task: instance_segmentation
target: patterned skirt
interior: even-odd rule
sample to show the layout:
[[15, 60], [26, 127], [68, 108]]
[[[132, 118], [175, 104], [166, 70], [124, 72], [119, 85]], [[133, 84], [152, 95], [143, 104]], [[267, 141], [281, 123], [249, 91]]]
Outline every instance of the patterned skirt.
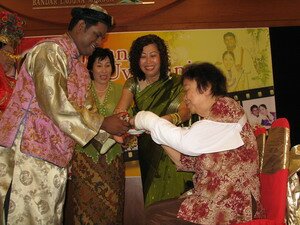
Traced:
[[68, 180], [64, 223], [66, 225], [75, 224], [108, 225], [119, 225], [123, 224], [123, 217], [125, 193], [125, 168], [122, 156], [117, 156], [109, 165], [106, 161], [106, 157], [102, 154], [96, 164], [90, 157], [89, 158], [86, 154], [75, 151], [72, 161], [72, 176], [71, 180]]

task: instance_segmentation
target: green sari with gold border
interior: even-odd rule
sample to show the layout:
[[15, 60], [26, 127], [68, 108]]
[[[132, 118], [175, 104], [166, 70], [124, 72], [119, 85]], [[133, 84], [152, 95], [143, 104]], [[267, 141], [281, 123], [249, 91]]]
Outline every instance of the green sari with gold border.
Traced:
[[[145, 207], [155, 202], [180, 196], [185, 191], [187, 182], [192, 180], [192, 173], [184, 172], [177, 172], [175, 164], [171, 160], [165, 153], [161, 146], [152, 141], [150, 134], [143, 134], [138, 137], [138, 152], [141, 170], [145, 203]], [[129, 78], [126, 82], [124, 86], [130, 89], [134, 96], [133, 114], [135, 115], [138, 111], [144, 110], [151, 111], [160, 116], [177, 112], [178, 108], [183, 96], [182, 91], [181, 77], [172, 73], [169, 77], [163, 80], [159, 80], [153, 83], [142, 90], [139, 90], [139, 86], [133, 78]]]

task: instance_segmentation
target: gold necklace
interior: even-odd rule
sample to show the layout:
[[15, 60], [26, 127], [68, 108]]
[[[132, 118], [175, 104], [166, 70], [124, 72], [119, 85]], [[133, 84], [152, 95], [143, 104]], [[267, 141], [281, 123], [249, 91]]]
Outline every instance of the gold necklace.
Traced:
[[159, 76], [158, 78], [153, 78], [154, 80], [155, 81], [151, 80], [151, 81], [146, 78], [145, 79], [145, 83], [148, 85], [150, 85], [154, 83], [158, 80], [159, 80]]
[[109, 82], [107, 89], [107, 91], [105, 95], [104, 99], [102, 103], [99, 101], [99, 97], [98, 97], [96, 92], [97, 92], [94, 82], [92, 82], [92, 92], [95, 102], [96, 100], [96, 105], [99, 113], [104, 116], [107, 116], [106, 104], [110, 93], [112, 88], [111, 86], [111, 82]]

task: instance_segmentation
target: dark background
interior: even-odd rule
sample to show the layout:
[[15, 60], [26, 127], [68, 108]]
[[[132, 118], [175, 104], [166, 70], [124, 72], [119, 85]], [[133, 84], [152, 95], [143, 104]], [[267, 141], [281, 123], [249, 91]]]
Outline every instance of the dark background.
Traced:
[[300, 69], [300, 26], [296, 27], [273, 27], [269, 28], [270, 32], [273, 71], [274, 83], [274, 87], [276, 108], [277, 118], [285, 117], [289, 120], [291, 131], [291, 147], [300, 143]]

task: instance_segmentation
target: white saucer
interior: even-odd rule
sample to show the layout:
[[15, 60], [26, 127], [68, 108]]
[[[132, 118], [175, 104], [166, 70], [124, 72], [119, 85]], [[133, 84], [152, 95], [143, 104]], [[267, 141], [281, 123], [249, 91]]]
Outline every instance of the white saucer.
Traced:
[[137, 135], [141, 134], [145, 132], [145, 130], [138, 130], [134, 129], [130, 129], [126, 132], [129, 134], [133, 135]]

